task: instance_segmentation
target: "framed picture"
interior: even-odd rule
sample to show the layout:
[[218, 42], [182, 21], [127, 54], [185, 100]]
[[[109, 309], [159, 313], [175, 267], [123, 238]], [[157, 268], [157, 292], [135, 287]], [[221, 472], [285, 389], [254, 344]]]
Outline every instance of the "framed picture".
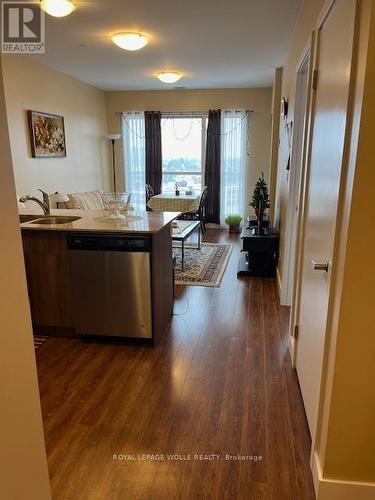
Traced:
[[66, 157], [66, 148], [64, 122], [63, 116], [39, 112], [38, 111], [28, 110], [28, 118], [30, 135], [32, 158], [49, 158], [53, 157], [58, 158]]

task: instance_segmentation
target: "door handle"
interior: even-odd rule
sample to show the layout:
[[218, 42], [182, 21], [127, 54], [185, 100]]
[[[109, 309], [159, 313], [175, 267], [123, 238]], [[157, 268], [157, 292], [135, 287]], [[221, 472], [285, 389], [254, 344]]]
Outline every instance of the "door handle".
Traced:
[[328, 272], [329, 267], [329, 263], [328, 262], [322, 263], [318, 263], [314, 261], [312, 261], [313, 269], [315, 271], [323, 271]]

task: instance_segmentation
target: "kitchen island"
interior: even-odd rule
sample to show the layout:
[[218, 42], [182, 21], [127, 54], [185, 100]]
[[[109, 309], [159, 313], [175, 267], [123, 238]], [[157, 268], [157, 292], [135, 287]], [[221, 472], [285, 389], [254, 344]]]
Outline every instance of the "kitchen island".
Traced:
[[170, 224], [179, 214], [171, 212], [154, 212], [130, 213], [125, 219], [117, 220], [109, 219], [107, 211], [53, 210], [50, 216], [37, 215], [21, 216], [21, 226], [28, 288], [34, 332], [40, 335], [119, 337], [141, 339], [156, 344], [167, 328], [173, 312], [173, 269]]

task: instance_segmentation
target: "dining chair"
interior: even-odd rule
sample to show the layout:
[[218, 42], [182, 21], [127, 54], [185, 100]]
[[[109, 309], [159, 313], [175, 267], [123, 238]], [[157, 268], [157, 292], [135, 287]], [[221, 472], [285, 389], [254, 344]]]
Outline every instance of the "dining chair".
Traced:
[[148, 211], [152, 211], [152, 209], [147, 206], [147, 204], [151, 197], [153, 197], [155, 193], [151, 185], [150, 184], [146, 184], [145, 186], [146, 202], [146, 210]]
[[205, 232], [206, 227], [205, 224], [205, 212], [207, 200], [208, 192], [208, 186], [205, 186], [201, 194], [197, 210], [184, 213], [179, 216], [178, 219], [183, 220], [199, 220], [200, 222], [202, 232]]

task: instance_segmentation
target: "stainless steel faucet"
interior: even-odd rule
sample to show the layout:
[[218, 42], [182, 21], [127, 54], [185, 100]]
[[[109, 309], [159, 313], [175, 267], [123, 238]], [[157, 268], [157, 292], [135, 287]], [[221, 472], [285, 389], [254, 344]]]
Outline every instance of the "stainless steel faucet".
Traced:
[[37, 198], [33, 196], [27, 195], [20, 198], [19, 200], [21, 203], [25, 203], [28, 201], [33, 201], [37, 203], [43, 210], [45, 215], [50, 215], [50, 202], [49, 195], [41, 189], [37, 189], [42, 193], [43, 197], [43, 202], [41, 201]]

